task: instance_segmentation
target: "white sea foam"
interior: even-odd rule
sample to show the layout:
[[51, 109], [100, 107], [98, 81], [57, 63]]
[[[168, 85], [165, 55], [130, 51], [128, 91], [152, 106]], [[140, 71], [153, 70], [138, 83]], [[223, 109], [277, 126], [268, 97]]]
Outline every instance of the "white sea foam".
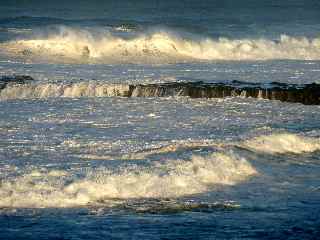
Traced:
[[216, 185], [234, 185], [245, 180], [249, 177], [257, 174], [257, 171], [251, 166], [249, 162], [231, 152], [225, 153], [216, 153], [205, 157], [193, 156], [190, 161], [176, 161], [172, 160], [156, 164], [150, 168], [145, 167], [127, 168], [123, 169], [118, 173], [104, 169], [90, 170], [85, 177], [80, 179], [76, 177], [69, 172], [59, 171], [50, 172], [41, 170], [28, 173], [10, 180], [3, 180], [0, 187], [0, 207], [30, 207], [34, 208], [45, 207], [68, 207], [91, 204], [114, 198], [120, 199], [143, 198], [173, 198], [193, 194], [203, 193]]
[[23, 84], [25, 85], [15, 84], [9, 85], [0, 92], [0, 100], [15, 99], [25, 99], [40, 98], [63, 97], [71, 98], [88, 97], [97, 97], [120, 96], [126, 96], [129, 91], [129, 85], [123, 84], [105, 84], [94, 82], [80, 82], [82, 83], [64, 84], [56, 84], [52, 83], [46, 84]]
[[8, 42], [1, 45], [8, 53], [29, 58], [45, 57], [49, 61], [62, 61], [85, 62], [90, 61], [104, 63], [128, 62], [133, 63], [164, 63], [182, 61], [209, 60], [256, 60], [285, 59], [320, 60], [320, 38], [309, 39], [305, 37], [292, 37], [284, 35], [280, 36], [279, 40], [275, 41], [268, 39], [243, 39], [233, 40], [225, 38], [216, 39], [206, 38], [186, 38], [174, 33], [166, 31], [156, 31], [152, 33], [141, 34], [130, 38], [125, 38], [113, 35], [109, 32], [101, 32], [97, 35], [87, 30], [76, 30], [71, 28], [61, 27], [60, 32], [42, 38], [26, 39]]
[[320, 140], [316, 138], [312, 138], [300, 136], [294, 134], [285, 133], [281, 134], [274, 134], [267, 136], [260, 136], [253, 139], [249, 140], [242, 144], [243, 146], [256, 151], [270, 153], [292, 153], [299, 154], [305, 152], [312, 152], [320, 149]]

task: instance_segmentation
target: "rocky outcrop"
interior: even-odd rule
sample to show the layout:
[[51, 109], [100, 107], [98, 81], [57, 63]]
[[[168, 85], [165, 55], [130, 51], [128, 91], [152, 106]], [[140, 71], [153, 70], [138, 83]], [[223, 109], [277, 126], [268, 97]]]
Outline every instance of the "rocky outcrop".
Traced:
[[266, 84], [251, 83], [236, 81], [222, 83], [184, 82], [176, 83], [153, 84], [139, 85], [132, 86], [132, 96], [137, 97], [157, 97], [180, 96], [187, 96], [191, 98], [213, 98], [236, 97], [236, 96], [243, 97], [262, 98], [272, 100], [278, 100], [286, 102], [296, 102], [308, 105], [320, 105], [320, 84], [308, 84], [304, 85], [288, 84], [274, 82]]
[[29, 83], [34, 80], [32, 77], [25, 75], [17, 75], [15, 76], [2, 76], [0, 79], [0, 90], [4, 89], [8, 84], [25, 84]]
[[213, 98], [236, 97], [247, 97], [274, 100], [278, 100], [286, 102], [295, 102], [310, 105], [320, 105], [320, 84], [288, 84], [275, 82], [267, 83], [252, 83], [237, 81], [208, 83], [200, 82], [176, 82], [153, 84], [117, 84], [103, 83], [95, 81], [71, 83], [36, 83], [33, 78], [28, 76], [14, 76], [12, 77], [4, 77], [0, 78], [0, 93], [1, 99], [28, 98], [69, 97], [106, 97], [110, 96], [133, 97], [167, 97], [184, 96], [192, 98]]

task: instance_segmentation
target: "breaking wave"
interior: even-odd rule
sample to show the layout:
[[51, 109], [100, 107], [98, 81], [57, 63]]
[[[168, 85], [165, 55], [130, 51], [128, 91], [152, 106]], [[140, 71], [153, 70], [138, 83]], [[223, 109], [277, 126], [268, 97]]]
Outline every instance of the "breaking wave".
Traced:
[[47, 98], [62, 97], [70, 98], [89, 97], [96, 97], [127, 96], [130, 90], [130, 85], [126, 84], [109, 84], [93, 82], [78, 82], [80, 83], [62, 84], [51, 83], [37, 84], [17, 84], [9, 85], [0, 92], [0, 100], [17, 99]]
[[53, 171], [35, 170], [10, 180], [3, 180], [0, 186], [0, 207], [36, 208], [43, 207], [71, 207], [99, 203], [114, 199], [135, 199], [156, 198], [160, 199], [169, 198], [175, 198], [205, 192], [216, 185], [234, 185], [249, 178], [251, 176], [258, 174], [247, 160], [231, 152], [226, 153], [215, 153], [206, 157], [193, 156], [190, 161], [178, 160], [173, 160], [155, 164], [151, 168], [145, 167], [124, 168], [118, 173], [109, 169], [97, 169], [88, 171], [85, 177], [80, 179], [70, 172], [54, 170]]
[[[132, 200], [134, 205], [139, 204], [138, 208], [144, 207], [144, 200], [151, 199], [150, 205], [154, 206], [153, 200], [159, 199], [161, 207], [167, 204], [167, 199], [171, 199], [175, 203], [175, 199], [207, 192], [221, 186], [233, 186], [260, 174], [244, 157], [233, 151], [233, 147], [240, 146], [255, 151], [271, 154], [300, 153], [316, 151], [320, 149], [319, 139], [300, 136], [288, 133], [264, 135], [243, 142], [220, 144], [217, 152], [204, 156], [192, 155], [191, 160], [167, 160], [152, 163], [150, 166], [128, 165], [124, 167], [115, 169], [111, 168], [86, 168], [78, 170], [50, 170], [45, 168], [30, 170], [25, 170], [23, 174], [18, 176], [7, 177], [1, 180], [0, 189], [0, 208], [28, 208], [89, 206], [103, 205], [107, 207], [117, 206]], [[169, 145], [158, 149], [148, 150], [144, 153], [136, 153], [143, 159], [151, 154], [159, 154], [176, 151], [182, 148], [199, 147], [215, 145], [211, 140], [203, 142], [182, 142], [177, 145]], [[135, 153], [121, 159], [136, 159]]]
[[296, 135], [294, 134], [285, 133], [281, 134], [274, 134], [266, 136], [260, 136], [250, 140], [246, 141], [243, 145], [245, 147], [255, 151], [269, 153], [273, 154], [278, 153], [282, 154], [285, 153], [293, 153], [298, 154], [306, 152], [313, 152], [320, 149], [320, 140], [316, 138], [313, 138]]
[[102, 63], [170, 63], [192, 61], [233, 60], [259, 60], [282, 59], [311, 60], [320, 60], [320, 38], [309, 39], [305, 37], [300, 38], [283, 35], [277, 40], [261, 39], [241, 39], [235, 40], [224, 38], [215, 39], [196, 37], [185, 37], [175, 32], [161, 30], [148, 33], [136, 33], [131, 36], [119, 36], [111, 31], [104, 30], [97, 33], [87, 30], [62, 27], [58, 32], [44, 37], [37, 37], [7, 42], [2, 44], [1, 47], [5, 53], [17, 57], [22, 57], [27, 59], [36, 60], [42, 59], [51, 62], [69, 62], [81, 63], [85, 62]]

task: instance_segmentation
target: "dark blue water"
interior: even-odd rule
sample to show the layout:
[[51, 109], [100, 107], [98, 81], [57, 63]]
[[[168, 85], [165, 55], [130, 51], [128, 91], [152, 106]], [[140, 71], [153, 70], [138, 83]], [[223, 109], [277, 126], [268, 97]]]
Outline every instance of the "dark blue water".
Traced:
[[148, 26], [160, 25], [213, 36], [234, 37], [276, 37], [280, 34], [285, 34], [312, 37], [317, 37], [319, 32], [320, 4], [317, 0], [298, 1], [300, 0], [270, 1], [259, 1], [249, 0], [237, 1], [233, 0], [221, 1], [217, 0], [209, 1], [159, 1], [155, 0], [147, 1], [101, 1], [97, 0], [91, 1], [78, 0], [64, 1], [16, 1], [3, 0], [0, 4], [0, 27], [22, 27], [45, 26], [51, 24], [84, 25], [96, 25], [103, 26], [123, 24], [128, 24]]

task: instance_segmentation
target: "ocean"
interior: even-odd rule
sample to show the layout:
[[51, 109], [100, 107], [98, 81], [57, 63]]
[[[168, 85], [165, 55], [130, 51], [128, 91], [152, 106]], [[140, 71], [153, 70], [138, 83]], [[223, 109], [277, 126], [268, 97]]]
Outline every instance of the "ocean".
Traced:
[[320, 2], [316, 0], [260, 0], [192, 0], [150, 1], [98, 0], [87, 1], [1, 0], [0, 8], [0, 239], [242, 239], [319, 239], [320, 232]]

